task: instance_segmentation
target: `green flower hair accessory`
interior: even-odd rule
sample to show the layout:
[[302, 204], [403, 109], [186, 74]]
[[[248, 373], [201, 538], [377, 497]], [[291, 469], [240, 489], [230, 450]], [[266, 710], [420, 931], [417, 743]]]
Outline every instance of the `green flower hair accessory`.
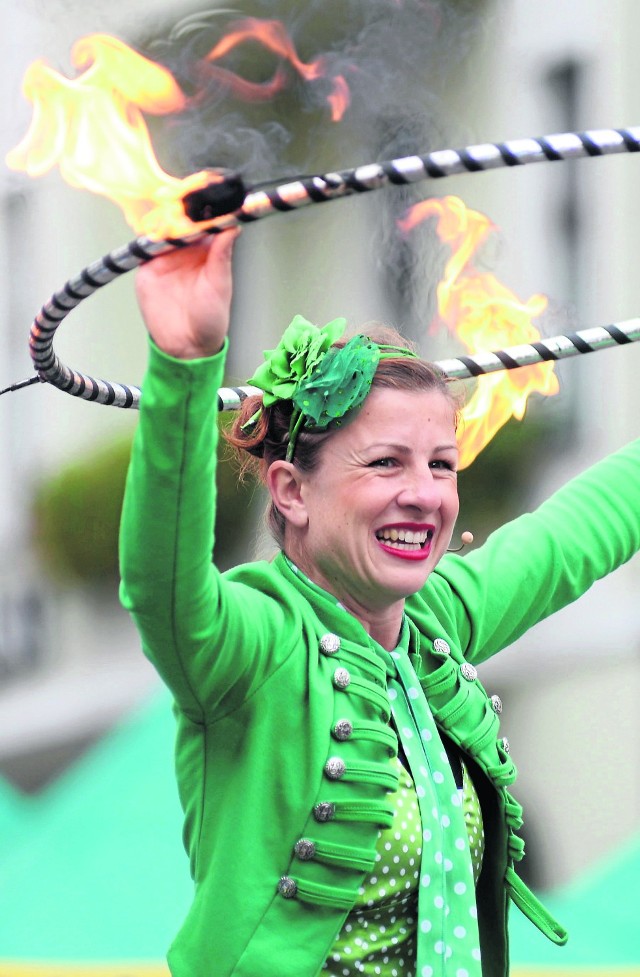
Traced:
[[415, 353], [405, 348], [378, 344], [365, 335], [358, 334], [343, 346], [330, 348], [309, 377], [298, 384], [292, 398], [294, 409], [290, 423], [286, 461], [292, 461], [298, 433], [302, 427], [308, 430], [324, 431], [331, 426], [339, 426], [344, 416], [362, 405], [370, 390], [380, 359], [402, 356], [417, 358]]
[[356, 335], [343, 347], [332, 347], [307, 379], [303, 379], [298, 385], [292, 398], [295, 409], [303, 415], [305, 428], [313, 430], [325, 430], [334, 422], [338, 422], [349, 411], [360, 406], [369, 392], [381, 355], [380, 347], [364, 335]]
[[[347, 320], [336, 319], [319, 329], [299, 315], [292, 320], [275, 350], [265, 351], [265, 363], [258, 368], [248, 383], [263, 390], [263, 406], [268, 407], [279, 401], [290, 400], [293, 404], [286, 457], [287, 462], [292, 460], [298, 433], [302, 427], [311, 430], [322, 431], [333, 425], [338, 426], [345, 414], [360, 406], [368, 395], [380, 359], [397, 356], [415, 357], [414, 352], [403, 348], [378, 344], [364, 335], [356, 335], [341, 348], [333, 345], [342, 334]], [[242, 427], [247, 428], [258, 420], [260, 409]]]
[[334, 319], [322, 328], [318, 328], [300, 315], [296, 315], [285, 331], [276, 348], [264, 352], [265, 361], [256, 371], [248, 383], [264, 391], [263, 406], [268, 407], [280, 400], [291, 400], [300, 382], [308, 378], [332, 345], [342, 335], [347, 321], [342, 318]]

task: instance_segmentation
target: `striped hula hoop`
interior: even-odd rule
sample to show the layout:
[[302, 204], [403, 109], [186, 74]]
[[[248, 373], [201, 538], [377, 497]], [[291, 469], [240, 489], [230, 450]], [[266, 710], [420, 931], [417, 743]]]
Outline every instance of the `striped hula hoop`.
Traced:
[[[46, 382], [73, 396], [105, 405], [135, 409], [139, 406], [140, 391], [138, 387], [98, 379], [75, 370], [61, 362], [53, 348], [54, 336], [60, 324], [74, 308], [96, 291], [133, 269], [159, 256], [190, 245], [207, 234], [218, 233], [231, 227], [251, 223], [264, 217], [391, 186], [406, 185], [424, 180], [546, 161], [558, 161], [640, 151], [640, 127], [559, 134], [469, 146], [458, 150], [449, 149], [360, 166], [354, 169], [297, 179], [271, 188], [248, 191], [238, 209], [218, 216], [192, 235], [158, 241], [140, 237], [111, 252], [89, 265], [51, 296], [37, 315], [30, 330], [29, 348], [37, 376], [7, 389], [14, 389], [32, 382]], [[632, 321], [552, 338], [532, 345], [446, 361], [443, 370], [449, 376], [471, 376], [490, 371], [528, 365], [543, 359], [555, 359], [638, 340], [637, 319]], [[222, 410], [236, 407], [240, 394], [229, 397], [224, 391], [219, 398]], [[512, 351], [527, 351], [521, 361]]]

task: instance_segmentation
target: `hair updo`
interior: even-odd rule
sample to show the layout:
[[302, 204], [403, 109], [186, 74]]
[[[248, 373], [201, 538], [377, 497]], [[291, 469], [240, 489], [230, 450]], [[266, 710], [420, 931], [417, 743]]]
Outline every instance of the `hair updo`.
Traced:
[[[266, 485], [266, 473], [273, 461], [285, 459], [289, 441], [289, 429], [293, 406], [292, 401], [279, 401], [268, 408], [262, 408], [255, 423], [243, 431], [243, 427], [262, 406], [262, 396], [249, 396], [243, 402], [231, 426], [225, 433], [226, 440], [235, 450], [240, 462], [241, 474], [253, 474]], [[456, 420], [460, 406], [460, 399], [453, 391], [449, 381], [439, 369], [419, 358], [400, 356], [380, 359], [370, 389], [385, 388], [417, 392], [434, 390], [441, 393], [451, 404]], [[301, 472], [310, 473], [319, 465], [321, 446], [335, 433], [332, 429], [313, 432], [301, 427], [297, 435], [293, 463]], [[417, 353], [416, 345], [407, 341], [394, 328], [374, 323], [359, 330], [378, 344], [405, 348]], [[266, 513], [267, 526], [279, 547], [284, 546], [285, 519], [271, 500]], [[335, 347], [343, 347], [351, 336], [345, 335], [335, 343]]]

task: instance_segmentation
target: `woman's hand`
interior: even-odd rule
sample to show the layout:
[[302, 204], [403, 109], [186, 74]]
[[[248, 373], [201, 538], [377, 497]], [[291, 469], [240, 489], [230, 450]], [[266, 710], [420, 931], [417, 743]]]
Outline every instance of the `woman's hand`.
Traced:
[[231, 269], [233, 246], [240, 231], [236, 228], [207, 238], [194, 244], [154, 259], [137, 271], [136, 293], [144, 320], [151, 337], [160, 349], [177, 359], [194, 359], [213, 355], [221, 349], [228, 331], [232, 290], [232, 276]]

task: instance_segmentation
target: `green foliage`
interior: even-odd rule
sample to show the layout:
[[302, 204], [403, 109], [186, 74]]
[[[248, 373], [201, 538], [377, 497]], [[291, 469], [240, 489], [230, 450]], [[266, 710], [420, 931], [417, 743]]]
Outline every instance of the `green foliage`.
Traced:
[[[131, 439], [127, 437], [99, 447], [95, 452], [68, 466], [42, 484], [36, 494], [33, 507], [33, 529], [36, 545], [45, 567], [56, 582], [63, 584], [83, 583], [114, 586], [118, 578], [118, 533], [126, 476], [131, 450]], [[218, 472], [218, 510], [216, 522], [216, 558], [218, 566], [224, 569], [241, 559], [248, 531], [253, 526], [252, 507], [255, 485], [250, 479], [238, 485], [235, 471], [225, 446], [221, 445]]]
[[131, 445], [130, 439], [120, 439], [69, 465], [42, 484], [36, 494], [33, 507], [35, 541], [45, 566], [55, 580], [61, 583], [80, 582], [114, 582], [118, 573], [118, 530], [125, 480]]

